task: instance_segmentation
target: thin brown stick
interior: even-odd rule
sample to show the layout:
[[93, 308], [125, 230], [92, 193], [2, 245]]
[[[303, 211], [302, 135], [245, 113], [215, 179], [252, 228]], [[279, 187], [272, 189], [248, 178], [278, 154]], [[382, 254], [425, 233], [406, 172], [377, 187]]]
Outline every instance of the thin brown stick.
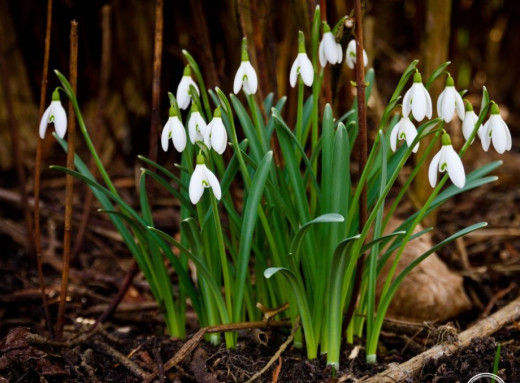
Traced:
[[107, 344], [101, 341], [95, 340], [93, 343], [94, 348], [101, 352], [102, 352], [121, 364], [136, 376], [141, 379], [145, 379], [148, 375], [148, 373], [131, 360], [124, 355]]
[[[63, 260], [60, 296], [56, 327], [56, 334], [59, 340], [62, 336], [65, 319], [65, 306], [69, 274], [70, 255], [71, 245], [72, 215], [73, 195], [74, 177], [67, 173], [66, 178], [65, 213], [64, 218]], [[77, 66], [78, 44], [78, 36], [77, 34], [78, 24], [76, 20], [71, 21], [70, 44], [69, 80], [73, 92], [77, 94]], [[75, 119], [74, 110], [71, 102], [69, 102], [68, 113], [68, 134], [67, 169], [74, 170], [75, 141]]]
[[399, 365], [395, 365], [383, 372], [362, 382], [367, 383], [383, 383], [411, 381], [423, 368], [426, 362], [431, 359], [436, 360], [445, 355], [451, 355], [456, 352], [459, 348], [467, 347], [475, 337], [485, 337], [491, 335], [500, 329], [509, 322], [516, 321], [520, 318], [520, 296], [506, 306], [492, 315], [480, 321], [468, 329], [458, 335], [458, 342], [452, 343], [443, 343], [432, 348]]
[[[26, 236], [27, 239], [25, 243], [26, 249], [29, 256], [34, 259], [36, 255], [35, 254], [34, 238], [32, 234], [33, 225], [31, 213], [28, 201], [28, 197], [26, 189], [26, 180], [25, 171], [23, 166], [18, 131], [18, 125], [14, 111], [12, 96], [10, 77], [8, 73], [4, 49], [0, 54], [0, 73], [1, 83], [3, 90], [5, 103], [12, 146], [12, 157], [15, 167], [17, 175], [23, 212], [24, 216]], [[0, 47], [6, 47], [7, 43], [3, 40], [3, 36], [6, 36], [0, 25]]]
[[[34, 186], [34, 240], [39, 280], [43, 306], [48, 329], [52, 336], [53, 330], [51, 318], [48, 306], [48, 300], [45, 291], [45, 284], [43, 274], [41, 242], [40, 213], [39, 207], [40, 203], [40, 189], [41, 169], [43, 142], [39, 138], [37, 142], [35, 165]], [[50, 49], [50, 43], [52, 20], [52, 0], [48, 0], [47, 5], [47, 15], [43, 67], [39, 111], [39, 119], [40, 121], [45, 110], [48, 79], [48, 68]]]
[[[110, 75], [111, 41], [110, 19], [111, 7], [108, 3], [102, 7], [102, 43], [101, 54], [100, 77], [100, 84], [97, 102], [94, 129], [92, 129], [91, 134], [93, 145], [96, 150], [100, 145], [100, 135], [105, 117], [105, 107], [108, 97], [108, 86]], [[83, 206], [83, 210], [76, 237], [75, 236], [74, 247], [71, 256], [71, 264], [75, 263], [82, 246], [90, 218], [93, 199], [93, 193], [91, 189], [87, 187]], [[94, 178], [97, 173], [97, 169], [94, 158], [90, 157], [89, 170]]]
[[[363, 43], [363, 30], [362, 19], [361, 0], [354, 0], [354, 8], [356, 35], [356, 60], [355, 69], [358, 109], [357, 107], [359, 132], [358, 138], [359, 142], [358, 162], [358, 177], [360, 177], [366, 166], [367, 158], [367, 114], [365, 96], [365, 87], [366, 89], [365, 79], [363, 53], [364, 48]], [[344, 325], [348, 325], [353, 315], [360, 289], [363, 271], [363, 266], [365, 262], [365, 254], [361, 254], [357, 261], [353, 289], [346, 315]], [[361, 231], [367, 221], [367, 192], [366, 185], [364, 185], [360, 196], [359, 211], [359, 227]]]
[[[152, 90], [152, 99], [151, 122], [150, 136], [149, 159], [153, 161], [157, 161], [159, 128], [160, 122], [160, 95], [161, 89], [160, 85], [161, 81], [162, 52], [163, 44], [163, 0], [155, 0], [155, 26], [154, 49], [153, 71]], [[149, 194], [152, 190], [152, 184], [150, 183]], [[148, 198], [152, 198], [150, 194]]]

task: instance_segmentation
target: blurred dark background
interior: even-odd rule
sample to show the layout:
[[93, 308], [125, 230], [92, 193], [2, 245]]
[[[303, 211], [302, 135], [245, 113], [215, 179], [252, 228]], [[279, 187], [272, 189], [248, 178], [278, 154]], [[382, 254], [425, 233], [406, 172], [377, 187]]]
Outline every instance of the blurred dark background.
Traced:
[[[468, 89], [470, 99], [478, 106], [482, 86], [486, 85], [492, 98], [497, 101], [513, 132], [517, 131], [520, 108], [519, 71], [520, 25], [514, 21], [520, 17], [520, 2], [509, 0], [474, 1], [470, 0], [434, 1], [410, 0], [366, 1], [365, 8], [365, 42], [371, 66], [376, 70], [377, 85], [376, 100], [369, 105], [376, 112], [388, 99], [403, 69], [415, 58], [422, 60], [432, 50], [445, 51], [452, 64], [449, 68], [459, 89]], [[48, 98], [58, 81], [52, 70], [57, 69], [68, 75], [69, 35], [71, 19], [79, 21], [79, 100], [88, 126], [92, 129], [100, 87], [100, 77], [102, 29], [102, 6], [110, 5], [110, 56], [108, 92], [103, 112], [103, 126], [94, 128], [104, 131], [104, 161], [117, 160], [133, 164], [136, 153], [148, 153], [150, 122], [155, 4], [152, 0], [118, 0], [106, 1], [54, 0]], [[161, 117], [166, 120], [168, 105], [167, 91], [175, 92], [186, 62], [181, 49], [187, 49], [200, 64], [208, 88], [218, 86], [228, 93], [232, 90], [232, 81], [240, 60], [240, 43], [242, 35], [247, 35], [252, 62], [259, 72], [260, 90], [258, 98], [274, 91], [276, 99], [285, 94], [290, 96], [286, 112], [290, 121], [296, 95], [288, 83], [288, 73], [296, 52], [297, 30], [305, 31], [309, 47], [310, 24], [316, 0], [299, 1], [253, 0], [215, 1], [207, 0], [179, 1], [164, 0], [164, 29], [161, 83]], [[47, 0], [7, 0], [0, 3], [0, 23], [2, 30], [0, 49], [6, 61], [13, 105], [25, 167], [32, 169], [36, 141], [45, 31]], [[336, 115], [342, 115], [350, 105], [352, 72], [344, 64], [332, 67], [329, 85]], [[5, 95], [2, 91], [0, 98], [0, 169], [9, 172], [12, 168], [11, 143], [8, 131]], [[352, 1], [320, 1], [331, 26], [342, 16], [352, 14]], [[445, 18], [446, 47], [430, 48], [428, 23], [438, 23], [439, 18]], [[352, 37], [351, 31], [345, 28], [341, 40], [344, 48]], [[52, 154], [53, 139], [45, 145], [44, 158]], [[421, 60], [419, 68], [426, 71], [425, 65]], [[170, 152], [165, 158], [173, 158]]]

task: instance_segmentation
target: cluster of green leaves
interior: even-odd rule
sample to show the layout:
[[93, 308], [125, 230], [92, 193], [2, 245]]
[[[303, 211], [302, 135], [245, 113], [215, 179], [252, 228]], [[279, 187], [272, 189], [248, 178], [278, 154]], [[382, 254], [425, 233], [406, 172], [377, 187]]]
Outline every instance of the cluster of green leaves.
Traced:
[[[125, 202], [118, 193], [92, 145], [75, 96], [63, 75], [57, 73], [65, 92], [72, 102], [83, 136], [101, 174], [101, 181], [96, 180], [80, 158], [76, 156], [75, 171], [54, 167], [73, 174], [91, 187], [104, 212], [108, 214], [150, 284], [150, 289], [163, 311], [170, 334], [183, 337], [186, 330], [185, 316], [188, 300], [202, 326], [258, 319], [262, 316], [255, 303], [273, 308], [289, 301], [288, 315], [294, 320], [299, 316], [304, 330], [296, 335], [296, 344], [303, 345], [303, 334], [309, 359], [316, 357], [318, 352], [327, 353], [328, 363], [336, 368], [339, 364], [340, 346], [345, 336], [342, 332], [345, 309], [352, 298], [353, 279], [358, 258], [367, 253], [356, 316], [348, 324], [347, 339], [362, 335], [366, 328], [368, 360], [373, 361], [384, 317], [394, 294], [405, 276], [426, 257], [457, 238], [485, 225], [480, 223], [461, 230], [433, 247], [396, 275], [397, 264], [407, 242], [432, 230], [414, 231], [424, 217], [451, 197], [495, 180], [488, 174], [500, 164], [492, 163], [468, 174], [463, 190], [452, 185], [443, 189], [447, 175], [442, 178], [423, 207], [404, 221], [395, 232], [387, 233], [387, 225], [433, 145], [429, 146], [403, 185], [396, 184], [399, 173], [412, 153], [413, 146], [428, 134], [437, 139], [443, 127], [441, 119], [430, 120], [418, 127], [418, 136], [410, 147], [403, 145], [393, 154], [389, 149], [389, 133], [397, 120], [391, 117], [405, 86], [418, 63], [414, 61], [405, 71], [385, 110], [365, 168], [355, 185], [352, 180], [350, 159], [358, 133], [356, 100], [348, 112], [336, 119], [329, 104], [323, 110], [321, 122], [318, 118], [318, 101], [324, 70], [318, 71], [317, 50], [320, 17], [318, 8], [313, 26], [312, 47], [315, 78], [312, 93], [304, 103], [304, 86], [299, 86], [296, 126], [292, 129], [282, 116], [286, 98], [281, 98], [275, 105], [272, 93], [265, 99], [261, 109], [252, 95], [246, 96], [247, 107], [234, 95], [227, 96], [219, 89], [207, 91], [198, 65], [188, 52], [184, 52], [199, 85], [200, 98], [192, 91], [193, 100], [209, 121], [211, 117], [211, 101], [215, 107], [220, 106], [233, 153], [227, 165], [219, 155], [207, 152], [208, 165], [221, 181], [222, 198], [219, 203], [211, 193], [206, 193], [197, 205], [193, 206], [187, 197], [195, 152], [201, 147], [189, 143], [175, 172], [140, 155], [147, 169], [142, 169], [139, 188], [140, 206], [136, 209]], [[181, 240], [155, 228], [146, 189], [146, 180], [156, 182], [181, 202]], [[363, 185], [367, 187], [369, 215], [365, 226], [360, 227], [358, 206]], [[276, 138], [283, 157], [279, 164], [274, 162], [270, 144]], [[384, 288], [377, 303], [375, 288], [377, 278], [385, 278]], [[168, 263], [176, 272], [179, 286], [175, 289], [168, 273]], [[369, 70], [366, 77], [368, 99], [374, 80], [374, 72]], [[233, 347], [236, 343], [235, 333], [225, 333], [226, 346]], [[431, 75], [428, 86], [443, 72], [446, 63]], [[390, 205], [386, 197], [393, 188], [399, 191]], [[480, 125], [487, 112], [488, 97], [476, 126]], [[196, 278], [192, 278], [188, 270], [189, 261], [196, 266]], [[383, 277], [380, 272], [391, 259], [390, 273]], [[220, 334], [211, 334], [211, 341], [220, 342]], [[237, 188], [243, 191], [242, 198], [236, 199]], [[65, 149], [67, 143], [57, 138]]]

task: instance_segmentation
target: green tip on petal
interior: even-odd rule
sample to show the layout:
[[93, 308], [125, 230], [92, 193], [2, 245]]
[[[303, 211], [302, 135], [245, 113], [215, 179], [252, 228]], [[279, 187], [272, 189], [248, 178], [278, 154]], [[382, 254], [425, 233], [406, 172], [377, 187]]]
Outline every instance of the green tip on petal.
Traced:
[[60, 101], [60, 97], [58, 88], [56, 88], [53, 93], [52, 96], [52, 101]]
[[192, 103], [191, 109], [191, 113], [199, 112], [199, 109], [196, 103]]
[[169, 109], [169, 117], [173, 117], [177, 115], [176, 109], [175, 109], [174, 105], [171, 105]]
[[214, 113], [213, 117], [221, 117], [221, 109], [219, 105], [215, 110]]
[[451, 75], [449, 73], [448, 76], [446, 79], [446, 87], [451, 86], [453, 87], [454, 85], [454, 81]]
[[187, 65], [184, 69], [183, 76], [191, 76], [191, 70], [189, 65]]
[[415, 75], [414, 73], [413, 82], [416, 83], [422, 83], [422, 77], [418, 70], [417, 69]]
[[305, 44], [305, 40], [304, 33], [301, 31], [299, 31], [298, 40], [298, 53], [306, 53]]
[[241, 54], [241, 61], [249, 61], [249, 58], [247, 50], [247, 41], [245, 37], [242, 39]]
[[323, 33], [331, 32], [331, 28], [330, 27], [326, 21], [322, 21], [322, 33], [325, 34]]
[[196, 161], [197, 165], [201, 165], [205, 164], [205, 158], [203, 154], [201, 153], [203, 152], [199, 152], [197, 156], [197, 157]]
[[495, 115], [500, 114], [500, 111], [498, 106], [493, 100], [491, 103], [491, 108], [490, 113], [491, 115]]
[[450, 136], [446, 133], [445, 132], [442, 136], [442, 145], [445, 146], [451, 145], [451, 140]]
[[468, 112], [473, 111], [473, 108], [471, 103], [466, 99], [464, 100], [465, 104], [465, 111]]

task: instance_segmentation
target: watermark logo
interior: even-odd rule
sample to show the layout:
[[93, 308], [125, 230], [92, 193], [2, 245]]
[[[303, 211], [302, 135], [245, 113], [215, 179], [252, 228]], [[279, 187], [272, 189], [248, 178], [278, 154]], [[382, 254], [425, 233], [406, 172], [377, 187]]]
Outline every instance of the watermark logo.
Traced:
[[484, 382], [491, 381], [494, 379], [494, 382], [499, 383], [505, 383], [503, 379], [496, 375], [491, 373], [480, 373], [471, 378], [467, 383], [479, 382], [480, 381]]

